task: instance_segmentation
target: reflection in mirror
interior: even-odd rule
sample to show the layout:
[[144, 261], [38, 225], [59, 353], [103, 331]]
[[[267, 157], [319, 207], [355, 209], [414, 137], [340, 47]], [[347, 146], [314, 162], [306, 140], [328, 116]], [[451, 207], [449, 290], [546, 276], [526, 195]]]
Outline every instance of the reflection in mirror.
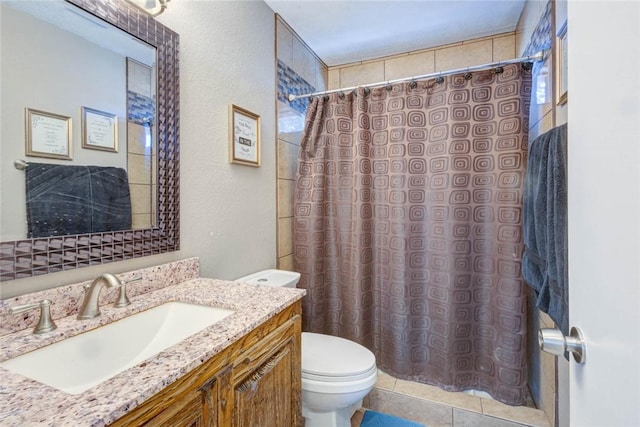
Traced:
[[[179, 250], [178, 67], [178, 35], [126, 0], [52, 0], [44, 2], [4, 1], [0, 2], [2, 71], [1, 140], [0, 166], [2, 193], [0, 235], [0, 279], [4, 281]], [[15, 160], [25, 160], [30, 164], [60, 165], [66, 168], [96, 167], [124, 173], [130, 204], [130, 224], [107, 228], [102, 231], [55, 230], [55, 236], [28, 238], [26, 220], [26, 172], [12, 166]], [[50, 158], [44, 155], [26, 157], [26, 135], [25, 112], [28, 108], [71, 118], [70, 161]], [[43, 23], [40, 13], [25, 15], [25, 6], [37, 6], [49, 16], [56, 16]], [[79, 37], [71, 32], [84, 27], [90, 29], [90, 35]]]
[[[148, 228], [154, 225], [153, 215], [155, 150], [152, 149], [155, 114], [155, 48], [143, 42], [64, 1], [43, 2], [5, 1], [0, 4], [2, 11], [2, 65], [3, 98], [1, 112], [5, 125], [2, 131], [2, 167], [13, 174], [2, 189], [3, 202], [0, 214], [0, 233], [5, 240], [119, 230]], [[70, 162], [45, 153], [30, 153], [38, 159], [25, 158], [25, 133], [32, 129], [23, 126], [25, 109], [35, 109], [71, 118]], [[22, 173], [9, 167], [12, 161], [24, 159], [37, 164]], [[34, 133], [29, 138], [47, 146], [46, 137]]]

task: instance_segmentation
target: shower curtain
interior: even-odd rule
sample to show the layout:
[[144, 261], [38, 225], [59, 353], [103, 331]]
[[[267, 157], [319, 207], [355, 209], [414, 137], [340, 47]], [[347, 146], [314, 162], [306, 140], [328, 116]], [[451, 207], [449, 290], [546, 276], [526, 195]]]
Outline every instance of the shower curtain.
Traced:
[[379, 368], [395, 377], [436, 385], [453, 392], [468, 389], [484, 390], [500, 401], [514, 405], [524, 404], [526, 393], [526, 295], [521, 276], [522, 234], [522, 191], [527, 148], [528, 111], [532, 76], [520, 63], [495, 69], [372, 89], [359, 88], [350, 94], [337, 93], [313, 99], [309, 105], [299, 154], [294, 201], [294, 256], [296, 269], [301, 273], [300, 286], [309, 292], [303, 302], [304, 330], [339, 336], [359, 342], [373, 351]]

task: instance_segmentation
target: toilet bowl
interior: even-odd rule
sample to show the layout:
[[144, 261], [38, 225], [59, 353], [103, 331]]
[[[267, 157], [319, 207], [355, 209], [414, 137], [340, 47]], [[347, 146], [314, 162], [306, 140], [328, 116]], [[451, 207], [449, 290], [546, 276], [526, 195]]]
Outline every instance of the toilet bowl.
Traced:
[[[377, 379], [377, 369], [373, 353], [361, 345], [343, 338], [322, 334], [302, 332], [302, 379], [302, 414], [305, 419], [305, 427], [349, 427], [351, 418], [355, 411], [362, 406], [362, 400], [372, 389]], [[235, 281], [245, 283], [287, 287], [295, 287], [300, 277], [300, 273], [281, 270], [265, 270], [240, 278]]]

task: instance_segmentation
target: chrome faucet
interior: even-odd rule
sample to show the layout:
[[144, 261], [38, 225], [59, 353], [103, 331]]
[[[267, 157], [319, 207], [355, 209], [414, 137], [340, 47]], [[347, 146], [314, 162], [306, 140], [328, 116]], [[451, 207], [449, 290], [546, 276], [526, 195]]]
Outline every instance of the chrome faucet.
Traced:
[[79, 319], [91, 319], [100, 316], [99, 301], [100, 293], [105, 284], [108, 287], [118, 287], [122, 288], [124, 285], [115, 275], [107, 273], [96, 278], [86, 289], [84, 300], [77, 317]]

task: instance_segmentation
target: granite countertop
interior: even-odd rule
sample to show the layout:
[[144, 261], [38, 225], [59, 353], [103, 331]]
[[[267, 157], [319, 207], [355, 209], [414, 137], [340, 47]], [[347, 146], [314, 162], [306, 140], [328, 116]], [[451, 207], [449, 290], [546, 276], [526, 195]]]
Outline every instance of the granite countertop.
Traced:
[[55, 320], [59, 328], [48, 334], [37, 336], [29, 329], [0, 337], [0, 362], [8, 359], [167, 302], [176, 301], [214, 306], [234, 310], [233, 314], [139, 364], [78, 395], [72, 395], [22, 376], [0, 367], [0, 426], [24, 426], [39, 425], [62, 426], [104, 426], [116, 420], [244, 335], [291, 304], [302, 298], [306, 292], [301, 289], [283, 288], [246, 284], [212, 279], [198, 278], [130, 298], [132, 304], [125, 308], [116, 309], [110, 305], [101, 307], [101, 318], [80, 321], [73, 316]]

